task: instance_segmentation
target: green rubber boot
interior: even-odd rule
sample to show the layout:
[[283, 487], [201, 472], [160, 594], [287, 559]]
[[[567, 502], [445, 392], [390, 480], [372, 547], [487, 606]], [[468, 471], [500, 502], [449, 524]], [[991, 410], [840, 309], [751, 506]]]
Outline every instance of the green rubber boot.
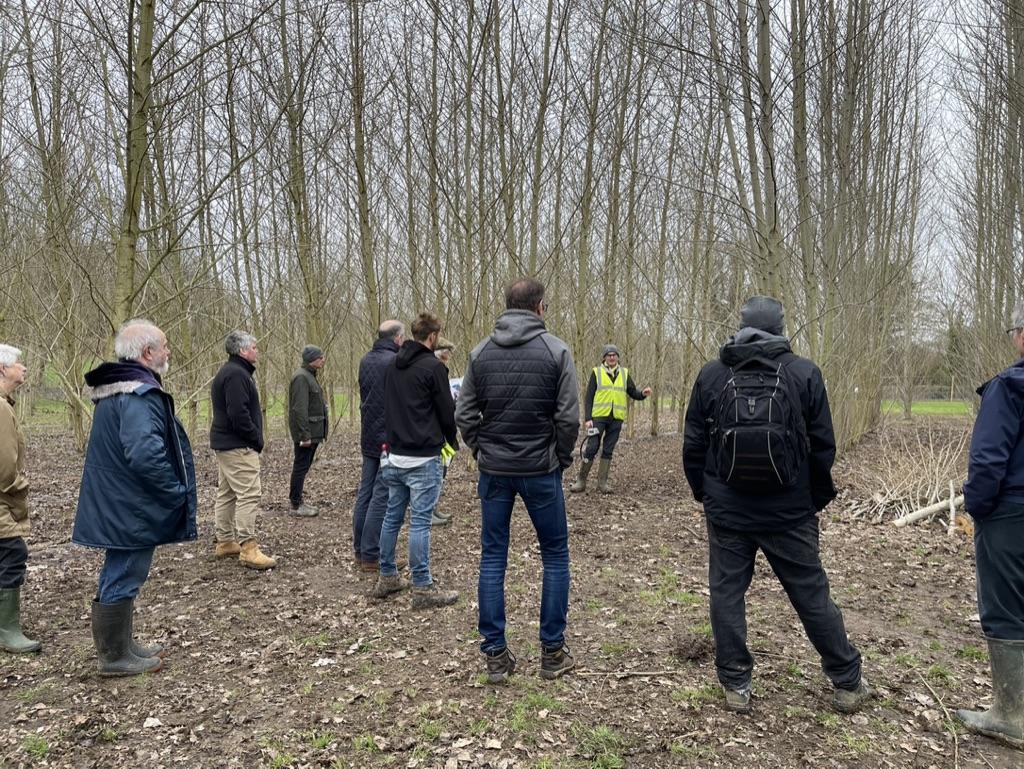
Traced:
[[598, 489], [601, 494], [610, 494], [614, 490], [610, 487], [609, 480], [609, 475], [611, 464], [611, 459], [602, 458], [599, 463], [598, 472]]
[[32, 653], [41, 651], [41, 643], [25, 637], [20, 627], [20, 587], [0, 589], [0, 649], [13, 653]]
[[593, 464], [592, 460], [584, 459], [581, 462], [578, 479], [570, 486], [570, 492], [575, 493], [585, 492], [587, 487], [587, 479]]
[[993, 703], [988, 711], [956, 710], [956, 716], [971, 731], [991, 738], [1018, 749], [1024, 749], [1024, 641], [1011, 641], [988, 638], [988, 642], [993, 688]]

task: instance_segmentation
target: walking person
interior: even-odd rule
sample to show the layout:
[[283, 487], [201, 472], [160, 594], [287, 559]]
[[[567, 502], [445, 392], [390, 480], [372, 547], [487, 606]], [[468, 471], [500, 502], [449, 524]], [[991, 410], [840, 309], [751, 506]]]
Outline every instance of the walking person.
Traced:
[[836, 495], [831, 473], [836, 450], [832, 419], [821, 371], [812, 361], [793, 354], [784, 332], [783, 305], [771, 297], [754, 296], [742, 306], [740, 329], [722, 348], [718, 359], [705, 364], [694, 385], [685, 418], [683, 456], [684, 472], [696, 500], [703, 503], [709, 542], [710, 616], [716, 648], [716, 665], [727, 709], [748, 713], [751, 707], [753, 661], [746, 643], [745, 596], [751, 582], [757, 550], [761, 550], [784, 588], [821, 660], [824, 671], [834, 686], [833, 707], [842, 713], [853, 713], [870, 697], [869, 689], [861, 674], [861, 655], [847, 637], [842, 614], [830, 596], [829, 583], [820, 560], [818, 514]]
[[977, 389], [982, 399], [974, 427], [969, 454], [968, 479], [964, 487], [965, 507], [976, 523], [974, 532], [979, 616], [989, 653], [993, 694], [991, 707], [985, 711], [958, 710], [956, 716], [968, 729], [1019, 749], [1024, 748], [1024, 535], [1024, 430], [1021, 423], [1024, 410], [1024, 307], [1024, 303], [1017, 307], [1007, 334], [1020, 359]]
[[409, 561], [412, 578], [412, 609], [423, 609], [447, 606], [458, 601], [458, 592], [439, 588], [430, 570], [430, 519], [441, 488], [441, 453], [446, 444], [457, 450], [454, 408], [445, 367], [432, 353], [442, 330], [441, 321], [432, 314], [421, 313], [411, 327], [412, 339], [405, 341], [388, 370], [385, 380], [385, 400], [384, 407], [388, 454], [382, 465], [382, 475], [389, 492], [388, 504], [380, 537], [380, 573], [372, 595], [382, 599], [409, 586], [398, 574], [395, 556], [397, 538], [408, 508], [410, 514]]
[[13, 653], [28, 653], [41, 651], [41, 643], [26, 637], [21, 629], [21, 588], [24, 582], [29, 551], [25, 539], [31, 529], [28, 500], [30, 486], [24, 471], [26, 449], [25, 440], [14, 410], [14, 394], [25, 382], [27, 369], [22, 360], [22, 351], [10, 345], [0, 344], [0, 649]]
[[92, 608], [92, 631], [101, 676], [130, 676], [160, 669], [161, 646], [140, 646], [133, 638], [134, 601], [148, 577], [156, 546], [197, 539], [196, 511], [197, 507], [195, 469], [190, 441], [175, 413], [173, 398], [163, 389], [162, 378], [168, 371], [171, 353], [165, 334], [148, 320], [129, 320], [119, 331], [113, 344], [117, 362], [105, 362], [85, 375], [89, 396], [95, 405], [71, 542], [106, 551]]
[[570, 488], [573, 493], [586, 492], [587, 480], [594, 460], [600, 449], [601, 457], [598, 470], [598, 491], [607, 494], [613, 492], [608, 481], [613, 454], [619, 439], [623, 423], [626, 418], [628, 399], [644, 400], [652, 394], [652, 388], [646, 386], [641, 390], [637, 388], [627, 368], [620, 366], [620, 351], [616, 345], [604, 345], [601, 364], [592, 370], [585, 396], [585, 426], [589, 433], [583, 452], [578, 478]]
[[361, 477], [352, 514], [354, 565], [362, 573], [376, 575], [379, 571], [381, 529], [388, 502], [388, 491], [380, 470], [382, 447], [386, 442], [384, 382], [388, 370], [405, 339], [404, 325], [396, 320], [386, 320], [379, 327], [377, 340], [360, 362], [358, 377], [360, 392], [360, 407], [361, 417], [360, 446], [362, 458]]
[[220, 558], [238, 556], [239, 564], [251, 569], [264, 570], [276, 567], [277, 561], [263, 553], [256, 540], [256, 518], [261, 498], [260, 455], [264, 447], [263, 421], [258, 390], [253, 376], [259, 357], [257, 339], [247, 332], [236, 330], [228, 334], [225, 340], [225, 349], [229, 357], [216, 374], [211, 385], [211, 401], [213, 416], [210, 432], [210, 445], [216, 454], [219, 482], [215, 505], [215, 557]]
[[327, 410], [322, 389], [318, 381], [318, 375], [325, 362], [323, 350], [315, 345], [306, 345], [302, 351], [302, 365], [293, 375], [289, 389], [289, 428], [294, 448], [294, 457], [289, 492], [291, 515], [299, 517], [314, 517], [319, 514], [316, 508], [304, 503], [304, 483], [318, 447], [327, 437]]
[[478, 487], [481, 504], [481, 554], [478, 587], [479, 617], [478, 626], [489, 682], [503, 683], [516, 670], [516, 659], [506, 642], [505, 584], [512, 512], [516, 495], [522, 499], [537, 535], [543, 567], [540, 615], [541, 677], [555, 679], [572, 669], [576, 663], [565, 643], [570, 581], [568, 530], [562, 482], [563, 471], [570, 466], [579, 427], [578, 385], [571, 353], [564, 342], [548, 332], [544, 320], [547, 309], [544, 285], [527, 277], [514, 282], [505, 290], [506, 311], [497, 318], [493, 333], [471, 352], [457, 405], [457, 422], [464, 441], [478, 462], [480, 473]]

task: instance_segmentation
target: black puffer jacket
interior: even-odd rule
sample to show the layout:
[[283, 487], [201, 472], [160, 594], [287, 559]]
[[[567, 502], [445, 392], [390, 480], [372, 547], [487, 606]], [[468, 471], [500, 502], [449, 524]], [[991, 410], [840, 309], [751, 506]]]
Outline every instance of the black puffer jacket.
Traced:
[[482, 471], [495, 475], [525, 477], [543, 475], [571, 465], [579, 427], [578, 385], [571, 353], [563, 341], [548, 333], [543, 320], [536, 313], [520, 310], [508, 310], [497, 319], [493, 333], [472, 351], [457, 406], [456, 419], [465, 442], [472, 449]]
[[458, 448], [454, 411], [455, 407], [448, 382], [447, 369], [434, 355], [432, 350], [418, 341], [406, 340], [388, 368], [384, 387], [385, 397], [384, 409], [387, 440], [391, 453], [396, 455], [420, 457], [439, 456], [446, 441], [454, 448]]
[[394, 340], [390, 339], [383, 340], [378, 339], [370, 350], [361, 360], [359, 370], [359, 381], [361, 405], [361, 451], [363, 456], [379, 459], [381, 452], [381, 445], [386, 442], [384, 411], [384, 384], [387, 371], [399, 349]]
[[213, 417], [210, 432], [210, 447], [217, 451], [244, 448], [250, 448], [259, 453], [264, 448], [263, 422], [258, 390], [253, 375], [255, 367], [241, 356], [232, 355], [216, 374], [211, 386], [211, 398]]
[[[703, 502], [705, 512], [714, 524], [729, 528], [762, 531], [783, 531], [797, 525], [824, 508], [837, 495], [831, 473], [836, 451], [832, 419], [821, 371], [813, 362], [792, 353], [788, 339], [753, 328], [744, 328], [722, 347], [719, 359], [705, 365], [694, 384], [685, 419], [683, 458], [685, 475], [696, 499]], [[714, 451], [710, 441], [710, 429], [718, 415], [718, 400], [730, 376], [730, 367], [750, 358], [759, 357], [780, 360], [799, 394], [809, 445], [808, 456], [799, 471], [797, 482], [790, 488], [774, 493], [751, 494], [742, 492], [724, 482], [718, 475]]]

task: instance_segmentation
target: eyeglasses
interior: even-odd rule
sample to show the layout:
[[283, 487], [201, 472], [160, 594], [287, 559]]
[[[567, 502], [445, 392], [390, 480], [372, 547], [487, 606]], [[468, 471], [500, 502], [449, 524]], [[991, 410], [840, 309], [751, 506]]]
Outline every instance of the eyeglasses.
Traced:
[[1017, 332], [1022, 331], [1022, 327], [1014, 327], [1012, 328], [1006, 329], [1006, 335], [1012, 338]]
[[541, 305], [541, 309], [543, 312], [547, 312], [548, 308], [548, 306], [547, 302], [542, 300]]

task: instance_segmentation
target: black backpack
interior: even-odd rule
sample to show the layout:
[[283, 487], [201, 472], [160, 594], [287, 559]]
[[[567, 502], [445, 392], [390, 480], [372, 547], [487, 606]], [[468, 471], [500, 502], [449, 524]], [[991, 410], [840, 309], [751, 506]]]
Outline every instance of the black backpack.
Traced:
[[717, 421], [715, 426], [718, 476], [730, 486], [747, 492], [768, 492], [786, 489], [793, 485], [808, 454], [808, 441], [801, 402], [782, 360], [756, 357], [747, 360], [730, 369], [730, 378], [722, 389], [718, 403]]

